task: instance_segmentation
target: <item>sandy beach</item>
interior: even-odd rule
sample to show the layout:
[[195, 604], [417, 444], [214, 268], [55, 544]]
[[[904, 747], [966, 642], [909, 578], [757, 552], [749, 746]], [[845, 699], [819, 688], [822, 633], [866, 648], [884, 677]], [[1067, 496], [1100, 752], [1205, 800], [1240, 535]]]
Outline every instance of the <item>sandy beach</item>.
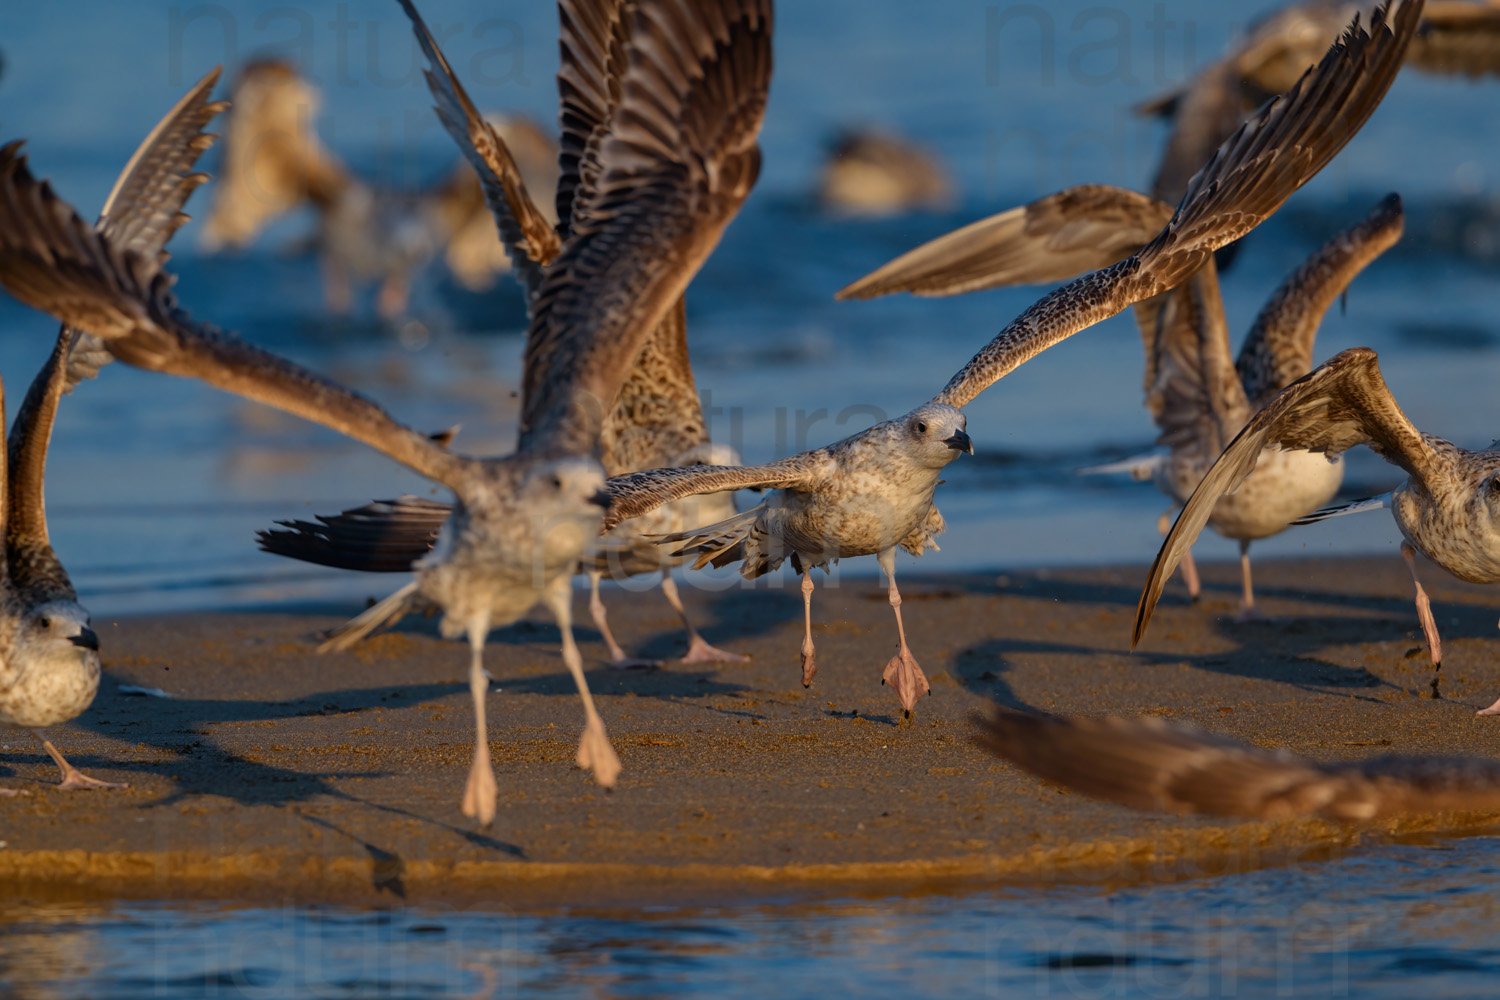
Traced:
[[[831, 885], [852, 892], [1043, 880], [1128, 881], [1244, 869], [1343, 851], [1373, 841], [1482, 828], [1492, 817], [1452, 816], [1349, 829], [1318, 821], [1251, 824], [1135, 814], [1043, 785], [971, 746], [967, 717], [990, 701], [1063, 713], [1155, 713], [1187, 719], [1263, 746], [1282, 746], [1325, 760], [1389, 753], [1493, 754], [1498, 723], [1473, 717], [1500, 692], [1493, 595], [1425, 570], [1445, 642], [1442, 701], [1427, 697], [1431, 671], [1416, 635], [1408, 576], [1392, 558], [1269, 563], [1255, 567], [1266, 623], [1234, 624], [1237, 567], [1207, 566], [1204, 600], [1192, 607], [1174, 583], [1139, 654], [1127, 650], [1141, 570], [1129, 568], [906, 578], [910, 639], [934, 686], [908, 724], [878, 678], [895, 638], [882, 586], [862, 578], [817, 593], [820, 674], [811, 690], [799, 685], [800, 598], [793, 589], [686, 593], [710, 641], [754, 655], [749, 665], [609, 671], [593, 630], [580, 628], [590, 679], [625, 769], [614, 792], [599, 790], [571, 763], [581, 714], [556, 649], [556, 629], [540, 619], [500, 633], [492, 644], [491, 738], [501, 793], [496, 825], [479, 831], [457, 809], [471, 745], [465, 650], [419, 620], [345, 655], [317, 655], [315, 634], [355, 608], [99, 620], [107, 675], [93, 710], [52, 736], [80, 767], [131, 789], [94, 794], [55, 791], [53, 768], [24, 734], [7, 732], [0, 781], [31, 795], [0, 802], [0, 886], [9, 896], [376, 900], [382, 897], [603, 900], [787, 891]], [[610, 603], [621, 641], [631, 650], [670, 658], [684, 648], [673, 616], [658, 594], [613, 592]], [[120, 685], [162, 689], [171, 699], [125, 694]]]

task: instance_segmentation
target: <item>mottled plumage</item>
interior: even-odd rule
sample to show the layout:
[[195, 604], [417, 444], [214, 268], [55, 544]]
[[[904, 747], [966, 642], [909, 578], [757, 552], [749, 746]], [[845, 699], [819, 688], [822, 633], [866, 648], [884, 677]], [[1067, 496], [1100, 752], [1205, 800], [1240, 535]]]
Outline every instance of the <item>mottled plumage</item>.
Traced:
[[[6, 546], [0, 572], [0, 722], [30, 728], [61, 771], [63, 789], [124, 787], [89, 778], [72, 766], [38, 731], [77, 717], [93, 703], [100, 675], [98, 640], [68, 576], [50, 543], [45, 510], [44, 481], [48, 448], [60, 397], [82, 379], [94, 377], [109, 355], [93, 336], [64, 326], [47, 361], [34, 379], [14, 420], [0, 465], [0, 516]], [[131, 157], [107, 199], [95, 228], [139, 256], [141, 275], [148, 275], [168, 258], [163, 246], [187, 218], [181, 208], [206, 177], [192, 170], [197, 159], [215, 138], [203, 129], [226, 105], [207, 100], [220, 74], [217, 68], [198, 82], [158, 124]], [[0, 388], [0, 423], [5, 412]]]
[[[1500, 583], [1500, 450], [1467, 451], [1415, 428], [1395, 402], [1381, 376], [1375, 351], [1358, 347], [1340, 353], [1281, 392], [1254, 417], [1203, 477], [1161, 546], [1142, 594], [1131, 644], [1140, 643], [1168, 575], [1198, 533], [1217, 499], [1235, 488], [1264, 458], [1284, 449], [1299, 449], [1334, 456], [1362, 443], [1409, 475], [1391, 494], [1390, 506], [1404, 538], [1403, 555], [1411, 568], [1417, 591], [1417, 605], [1435, 668], [1441, 665], [1440, 640], [1426, 595], [1416, 578], [1413, 549], [1461, 579], [1476, 583]], [[1500, 714], [1499, 700], [1480, 714]]]
[[1322, 763], [1281, 750], [1262, 750], [1193, 727], [1156, 718], [1062, 718], [994, 708], [988, 716], [976, 716], [977, 744], [1039, 777], [1088, 795], [1140, 810], [1245, 817], [1275, 820], [1315, 815], [1343, 822], [1357, 822], [1404, 814], [1500, 810], [1500, 761], [1490, 759], [1386, 756], [1351, 762]]
[[758, 160], [756, 140], [770, 77], [770, 0], [641, 0], [631, 8], [619, 99], [598, 152], [596, 181], [578, 188], [578, 204], [590, 206], [542, 280], [529, 334], [522, 437], [516, 454], [497, 459], [467, 459], [396, 421], [369, 400], [300, 367], [193, 321], [176, 307], [165, 273], [147, 275], [145, 262], [88, 229], [70, 208], [30, 175], [14, 144], [0, 151], [0, 284], [18, 298], [100, 336], [117, 358], [151, 370], [189, 376], [337, 429], [453, 490], [457, 501], [432, 550], [414, 566], [415, 580], [337, 632], [329, 645], [342, 646], [415, 608], [434, 605], [443, 610], [441, 629], [450, 638], [466, 633], [471, 645], [470, 682], [476, 716], [476, 747], [463, 809], [487, 824], [494, 816], [496, 791], [485, 732], [484, 641], [491, 627], [511, 623], [541, 601], [559, 621], [565, 662], [578, 687], [587, 718], [577, 760], [608, 787], [620, 768], [589, 694], [571, 629], [571, 575], [601, 525], [603, 472], [594, 456], [603, 424], [637, 355], [678, 298], [751, 188]]
[[[1189, 82], [1140, 106], [1142, 114], [1169, 118], [1173, 127], [1151, 190], [1159, 200], [1175, 203], [1182, 195], [1192, 174], [1245, 117], [1264, 100], [1289, 88], [1308, 67], [1314, 64], [1355, 14], [1369, 10], [1370, 4], [1342, 0], [1309, 0], [1272, 11], [1253, 24], [1230, 53], [1204, 68]], [[1406, 56], [1406, 62], [1425, 72], [1473, 77], [1500, 74], [1500, 4], [1492, 0], [1435, 0], [1428, 4]]]
[[803, 577], [806, 622], [802, 652], [804, 683], [810, 683], [815, 666], [810, 624], [811, 568], [845, 556], [876, 553], [887, 575], [889, 599], [897, 614], [899, 648], [884, 672], [908, 713], [927, 683], [906, 645], [893, 573], [895, 547], [919, 529], [925, 532], [941, 468], [969, 446], [961, 408], [984, 389], [1048, 347], [1138, 302], [1176, 286], [1208, 263], [1214, 250], [1253, 228], [1326, 164], [1372, 113], [1388, 87], [1416, 25], [1421, 2], [1398, 5], [1389, 24], [1383, 7], [1368, 34], [1355, 22], [1339, 44], [1285, 96], [1271, 102], [1231, 138], [1200, 173], [1166, 227], [1128, 259], [1075, 280], [1042, 298], [984, 347], [928, 405], [833, 445], [757, 467], [659, 470], [610, 479], [610, 525], [687, 496], [755, 487], [779, 491], [762, 506], [716, 525], [663, 539], [708, 562], [742, 561], [742, 574], [757, 576], [794, 554]]

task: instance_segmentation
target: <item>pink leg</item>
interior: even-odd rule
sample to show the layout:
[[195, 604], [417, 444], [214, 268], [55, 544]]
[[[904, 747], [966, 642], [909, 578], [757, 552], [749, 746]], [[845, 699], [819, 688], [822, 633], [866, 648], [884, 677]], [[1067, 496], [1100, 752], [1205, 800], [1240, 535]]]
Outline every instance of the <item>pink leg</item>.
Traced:
[[1402, 542], [1401, 554], [1411, 573], [1416, 592], [1415, 603], [1421, 625], [1427, 641], [1434, 673], [1431, 683], [1431, 697], [1440, 699], [1441, 642], [1428, 597], [1418, 578], [1415, 562], [1415, 550], [1408, 542]]
[[817, 670], [814, 646], [811, 631], [811, 600], [814, 587], [811, 575], [812, 568], [808, 566], [802, 575], [801, 589], [804, 599], [805, 623], [805, 633], [801, 649], [802, 681], [804, 688], [810, 687]]
[[38, 740], [60, 770], [61, 774], [60, 789], [67, 790], [118, 789], [129, 788], [127, 784], [107, 782], [84, 775], [68, 762], [50, 741], [43, 739], [39, 734], [32, 732], [33, 738]]
[[600, 582], [602, 575], [601, 571], [593, 570], [588, 573], [591, 581], [590, 612], [595, 625], [600, 632], [610, 655], [610, 666], [616, 669], [655, 669], [663, 666], [662, 661], [649, 659], [628, 657], [613, 636], [607, 622], [607, 612], [600, 596]]
[[1487, 716], [1500, 715], [1500, 698], [1497, 701], [1487, 708], [1479, 711], [1477, 714], [1483, 716]]
[[901, 612], [902, 601], [894, 579], [894, 548], [879, 554], [879, 561], [888, 578], [888, 598], [895, 615], [898, 630], [899, 650], [887, 664], [883, 673], [883, 683], [891, 686], [895, 689], [905, 714], [909, 719], [918, 698], [930, 692], [930, 686], [920, 667], [907, 646]]
[[468, 627], [468, 636], [471, 648], [470, 685], [475, 721], [475, 740], [474, 753], [461, 805], [463, 814], [478, 821], [483, 828], [489, 826], [495, 815], [498, 790], [494, 776], [487, 733], [486, 702], [490, 682], [483, 669], [482, 662], [483, 646], [488, 633], [488, 617], [479, 615]]
[[1236, 617], [1236, 621], [1241, 622], [1264, 621], [1264, 617], [1255, 607], [1250, 561], [1248, 553], [1251, 542], [1242, 539], [1239, 544], [1242, 579], [1242, 601], [1241, 608]]
[[703, 639], [690, 622], [680, 598], [678, 590], [669, 570], [664, 570], [661, 586], [663, 593], [677, 612], [689, 637], [689, 649], [682, 659], [682, 663], [689, 664], [716, 662], [749, 662], [749, 656], [721, 650], [713, 646]]

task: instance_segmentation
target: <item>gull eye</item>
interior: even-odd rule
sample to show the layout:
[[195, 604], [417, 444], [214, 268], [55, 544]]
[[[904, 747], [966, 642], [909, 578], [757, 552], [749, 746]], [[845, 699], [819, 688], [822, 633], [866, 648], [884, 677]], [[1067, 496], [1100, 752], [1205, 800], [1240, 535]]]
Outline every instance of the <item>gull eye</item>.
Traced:
[[50, 630], [52, 623], [50, 618], [44, 616], [39, 619], [39, 626], [45, 630]]
[[923, 421], [919, 421], [916, 426], [916, 429], [919, 434], [925, 434], [927, 431], [927, 424]]
[[551, 484], [554, 489], [561, 490], [563, 484], [560, 476], [555, 474], [551, 476]]

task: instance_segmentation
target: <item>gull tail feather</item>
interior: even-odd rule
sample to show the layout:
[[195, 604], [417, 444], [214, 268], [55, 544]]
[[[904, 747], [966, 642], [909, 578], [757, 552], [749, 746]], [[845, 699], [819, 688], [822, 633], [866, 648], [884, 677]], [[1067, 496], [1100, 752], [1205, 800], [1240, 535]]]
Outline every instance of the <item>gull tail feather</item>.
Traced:
[[[694, 557], [692, 569], [700, 569], [708, 565], [720, 567], [745, 558], [751, 547], [746, 544], [753, 539], [755, 524], [765, 507], [764, 503], [752, 509], [700, 528], [670, 534], [646, 536], [659, 544], [681, 544], [672, 555]], [[754, 567], [748, 565], [742, 568], [742, 573], [751, 579], [767, 571], [762, 557]]]
[[426, 603], [417, 592], [417, 581], [412, 581], [346, 623], [331, 630], [319, 648], [319, 652], [340, 651], [346, 650], [378, 629], [395, 623], [409, 613], [420, 609]]
[[1084, 476], [1129, 474], [1133, 480], [1140, 481], [1151, 479], [1157, 470], [1163, 466], [1167, 456], [1165, 452], [1155, 451], [1149, 453], [1133, 456], [1114, 462], [1076, 469], [1076, 475]]
[[1390, 505], [1392, 494], [1387, 493], [1376, 496], [1358, 499], [1347, 503], [1328, 506], [1291, 521], [1292, 525], [1305, 525], [1340, 516], [1385, 508]]

